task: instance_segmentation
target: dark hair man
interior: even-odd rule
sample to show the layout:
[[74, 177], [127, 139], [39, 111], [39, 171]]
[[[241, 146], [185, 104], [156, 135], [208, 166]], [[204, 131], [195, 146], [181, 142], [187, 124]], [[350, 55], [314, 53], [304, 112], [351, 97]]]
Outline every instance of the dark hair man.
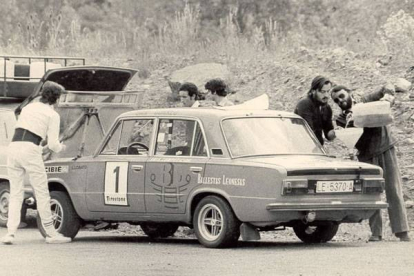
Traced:
[[[392, 232], [402, 241], [411, 241], [408, 233], [409, 227], [403, 197], [400, 173], [394, 146], [396, 141], [391, 135], [388, 125], [383, 127], [365, 128], [362, 135], [355, 146], [359, 153], [358, 156], [359, 161], [377, 165], [383, 169], [385, 181], [385, 190], [387, 201], [389, 205], [388, 211]], [[335, 86], [331, 92], [331, 96], [335, 103], [341, 108], [342, 112], [336, 120], [337, 125], [344, 127], [346, 124], [349, 128], [353, 126], [352, 115], [352, 108], [354, 101], [351, 90], [343, 86]], [[360, 102], [370, 102], [382, 100], [393, 102], [393, 88], [382, 87], [374, 92], [363, 95]], [[370, 218], [369, 223], [372, 235], [368, 241], [378, 241], [382, 240], [382, 219], [380, 209]]]
[[216, 102], [217, 106], [223, 106], [221, 107], [228, 106], [232, 106], [235, 104], [227, 98], [228, 92], [228, 87], [223, 80], [219, 79], [210, 79], [205, 85], [205, 89], [211, 92], [214, 101]]
[[328, 103], [329, 97], [329, 93], [332, 87], [332, 84], [330, 80], [322, 76], [318, 76], [313, 79], [307, 97], [301, 99], [297, 104], [294, 112], [306, 120], [322, 146], [324, 143], [322, 132], [327, 140], [333, 140], [335, 137], [334, 127], [332, 121], [332, 109]]
[[188, 82], [182, 84], [179, 90], [179, 96], [180, 100], [184, 107], [199, 107], [199, 105], [200, 105], [198, 101], [200, 97], [200, 93], [196, 85], [192, 83]]
[[65, 149], [65, 146], [59, 142], [60, 116], [53, 108], [64, 88], [58, 84], [47, 80], [43, 85], [39, 102], [32, 102], [23, 108], [16, 124], [15, 132], [11, 142], [8, 148], [8, 173], [10, 177], [10, 201], [7, 226], [8, 232], [1, 241], [5, 244], [12, 244], [14, 240], [20, 220], [20, 215], [24, 192], [23, 188], [24, 176], [27, 173], [36, 196], [37, 202], [37, 207], [42, 223], [47, 235], [46, 240], [47, 243], [64, 243], [71, 242], [70, 238], [65, 237], [56, 231], [53, 224], [47, 178], [42, 157], [42, 148], [39, 146], [41, 141], [47, 138], [49, 148], [53, 151], [58, 152]]

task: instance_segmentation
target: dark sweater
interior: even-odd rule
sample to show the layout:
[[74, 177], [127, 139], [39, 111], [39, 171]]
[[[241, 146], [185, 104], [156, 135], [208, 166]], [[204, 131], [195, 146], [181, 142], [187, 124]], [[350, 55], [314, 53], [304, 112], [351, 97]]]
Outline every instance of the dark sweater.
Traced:
[[314, 100], [309, 96], [307, 96], [299, 101], [294, 111], [298, 115], [305, 119], [315, 134], [317, 138], [322, 145], [324, 144], [323, 136], [322, 133], [324, 133], [324, 136], [327, 137], [329, 131], [334, 129], [332, 121], [332, 109], [328, 104], [322, 105], [318, 102]]

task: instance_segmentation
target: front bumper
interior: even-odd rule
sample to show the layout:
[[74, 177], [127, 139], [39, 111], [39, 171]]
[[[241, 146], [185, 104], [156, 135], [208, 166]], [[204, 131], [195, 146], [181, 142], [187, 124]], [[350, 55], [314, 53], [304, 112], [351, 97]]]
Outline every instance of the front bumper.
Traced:
[[358, 210], [376, 210], [388, 208], [388, 204], [382, 201], [363, 203], [364, 202], [358, 203], [353, 203], [341, 202], [337, 202], [325, 203], [272, 203], [267, 205], [266, 208], [269, 211], [275, 212], [284, 211], [335, 211]]

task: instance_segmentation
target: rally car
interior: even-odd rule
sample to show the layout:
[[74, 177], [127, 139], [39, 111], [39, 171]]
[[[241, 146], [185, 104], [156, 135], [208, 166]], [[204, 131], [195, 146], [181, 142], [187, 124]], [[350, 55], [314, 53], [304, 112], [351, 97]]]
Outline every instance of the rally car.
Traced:
[[[94, 152], [90, 155], [66, 157], [46, 162], [56, 229], [66, 236], [74, 238], [83, 224], [97, 221], [114, 222], [126, 222], [140, 226], [147, 235], [153, 238], [172, 236], [180, 225], [193, 227], [197, 238], [204, 246], [214, 248], [234, 246], [241, 234], [292, 227], [299, 239], [307, 243], [318, 243], [330, 241], [337, 232], [340, 223], [358, 223], [368, 218], [377, 210], [388, 207], [381, 199], [384, 183], [381, 167], [328, 156], [304, 120], [293, 113], [267, 110], [227, 110], [211, 108], [167, 108], [129, 111], [119, 116]], [[39, 222], [40, 233], [45, 234], [44, 230]]]

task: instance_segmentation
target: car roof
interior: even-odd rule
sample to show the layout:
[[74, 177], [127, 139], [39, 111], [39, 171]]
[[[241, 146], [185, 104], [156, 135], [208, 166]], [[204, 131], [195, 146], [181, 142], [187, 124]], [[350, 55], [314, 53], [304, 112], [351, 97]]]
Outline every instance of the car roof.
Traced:
[[231, 109], [211, 107], [205, 108], [168, 108], [150, 109], [146, 109], [136, 110], [124, 113], [118, 117], [121, 118], [137, 116], [174, 116], [195, 117], [203, 119], [221, 119], [229, 117], [252, 117], [250, 116], [259, 117], [280, 117], [301, 118], [301, 117], [291, 112], [272, 110], [239, 109]]

